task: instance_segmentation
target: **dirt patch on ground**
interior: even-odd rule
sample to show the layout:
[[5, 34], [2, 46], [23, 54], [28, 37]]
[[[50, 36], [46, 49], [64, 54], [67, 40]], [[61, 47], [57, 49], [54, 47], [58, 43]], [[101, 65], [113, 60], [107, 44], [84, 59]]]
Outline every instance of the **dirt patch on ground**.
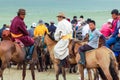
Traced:
[[[22, 80], [22, 70], [18, 70], [17, 71], [16, 66], [13, 67], [8, 69], [9, 68], [5, 69], [3, 76], [3, 79], [6, 80]], [[40, 72], [39, 73], [36, 69], [35, 72], [35, 79], [38, 80], [55, 80], [55, 76], [54, 69], [49, 69], [48, 71]], [[66, 72], [67, 75], [66, 76], [67, 80], [79, 80], [79, 77], [78, 73], [71, 73], [73, 74], [68, 73], [68, 69], [66, 69], [67, 74]], [[25, 80], [32, 80], [31, 71], [27, 69], [26, 76]], [[59, 80], [63, 80], [62, 75], [60, 75], [59, 78]], [[86, 80], [87, 80], [87, 76], [86, 75]], [[119, 76], [120, 78], [120, 75]]]

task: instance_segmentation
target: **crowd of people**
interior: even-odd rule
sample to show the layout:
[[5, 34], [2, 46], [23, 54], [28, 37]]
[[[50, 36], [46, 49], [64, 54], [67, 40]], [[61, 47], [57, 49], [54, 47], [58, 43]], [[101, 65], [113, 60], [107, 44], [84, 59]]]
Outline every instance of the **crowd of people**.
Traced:
[[43, 36], [46, 34], [54, 34], [54, 37], [57, 42], [58, 40], [58, 42], [55, 46], [54, 50], [55, 58], [60, 59], [61, 61], [61, 62], [68, 56], [69, 52], [68, 48], [67, 48], [69, 43], [69, 39], [75, 38], [79, 40], [84, 40], [84, 39], [87, 34], [89, 35], [89, 39], [88, 44], [84, 45], [78, 49], [81, 57], [81, 59], [79, 63], [85, 65], [85, 52], [92, 49], [98, 48], [98, 43], [99, 37], [101, 37], [105, 40], [106, 40], [105, 46], [109, 48], [114, 51], [115, 55], [118, 56], [120, 52], [120, 14], [118, 10], [117, 9], [113, 9], [111, 12], [112, 18], [107, 21], [102, 25], [100, 30], [99, 31], [96, 27], [96, 22], [93, 20], [89, 18], [86, 20], [85, 20], [83, 15], [80, 16], [78, 20], [77, 16], [73, 16], [73, 19], [71, 20], [65, 16], [66, 15], [62, 12], [61, 12], [56, 16], [58, 20], [58, 25], [55, 25], [54, 21], [51, 21], [49, 25], [49, 23], [44, 23], [46, 22], [41, 19], [39, 20], [38, 23], [33, 22], [30, 29], [27, 30], [26, 23], [25, 25], [24, 19], [26, 14], [26, 10], [24, 9], [19, 9], [17, 13], [17, 15], [11, 22], [10, 26], [9, 26], [5, 24], [3, 26], [0, 30], [0, 38], [1, 36], [2, 40], [7, 38], [4, 38], [9, 35], [4, 34], [5, 31], [9, 31], [7, 34], [11, 33], [10, 37], [12, 37], [12, 40], [18, 39], [27, 47], [29, 47], [30, 51], [28, 54], [30, 54], [25, 58], [30, 59], [31, 59], [32, 53], [32, 51], [34, 47], [34, 38], [39, 36]]

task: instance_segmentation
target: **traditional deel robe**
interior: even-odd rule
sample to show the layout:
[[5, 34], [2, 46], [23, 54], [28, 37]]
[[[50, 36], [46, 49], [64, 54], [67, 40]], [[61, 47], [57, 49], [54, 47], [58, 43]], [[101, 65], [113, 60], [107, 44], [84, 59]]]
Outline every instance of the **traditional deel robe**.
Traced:
[[62, 60], [68, 56], [69, 52], [68, 47], [69, 43], [69, 39], [73, 38], [72, 37], [73, 32], [71, 23], [69, 22], [65, 19], [61, 20], [63, 21], [58, 22], [58, 25], [54, 35], [56, 41], [58, 41], [54, 48], [54, 54], [55, 58]]
[[21, 42], [22, 40], [22, 42], [26, 47], [29, 46], [33, 45], [34, 44], [34, 40], [28, 35], [28, 30], [27, 32], [26, 26], [23, 20], [24, 19], [22, 19], [18, 16], [17, 16], [12, 20], [11, 24], [10, 29], [11, 34], [14, 39], [19, 39]]

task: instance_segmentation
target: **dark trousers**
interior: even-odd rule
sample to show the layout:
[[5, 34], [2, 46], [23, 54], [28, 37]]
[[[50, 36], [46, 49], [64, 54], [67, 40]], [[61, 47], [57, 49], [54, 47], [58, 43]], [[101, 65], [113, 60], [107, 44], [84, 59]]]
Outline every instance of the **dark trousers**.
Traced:
[[84, 45], [79, 48], [79, 53], [83, 52], [84, 53], [89, 50], [95, 49], [87, 44]]

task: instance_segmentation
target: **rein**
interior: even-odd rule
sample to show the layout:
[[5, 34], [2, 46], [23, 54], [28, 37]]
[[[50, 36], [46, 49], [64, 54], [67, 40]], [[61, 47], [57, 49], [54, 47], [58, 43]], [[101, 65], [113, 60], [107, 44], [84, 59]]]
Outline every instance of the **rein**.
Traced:
[[77, 56], [75, 54], [74, 48], [75, 50], [75, 42], [76, 41], [72, 40], [72, 50], [73, 56]]

